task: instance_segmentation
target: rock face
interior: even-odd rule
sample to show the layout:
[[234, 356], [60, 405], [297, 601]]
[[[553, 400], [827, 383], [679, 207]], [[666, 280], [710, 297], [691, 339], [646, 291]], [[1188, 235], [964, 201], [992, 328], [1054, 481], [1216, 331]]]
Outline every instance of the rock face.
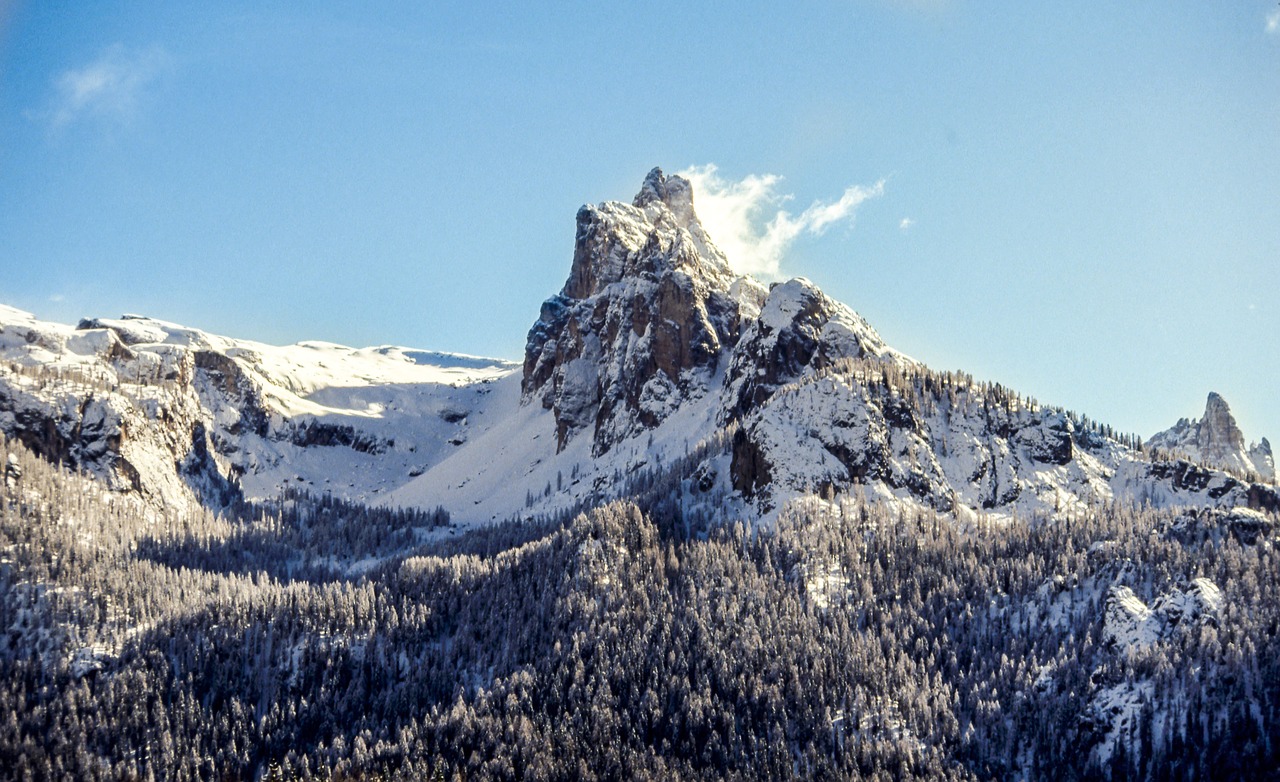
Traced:
[[1217, 465], [1229, 461], [1246, 449], [1244, 438], [1225, 400], [1218, 394], [1211, 392], [1208, 396], [1204, 415], [1201, 419], [1197, 435], [1197, 447], [1202, 458]]
[[39, 373], [26, 374], [0, 372], [0, 430], [47, 460], [102, 476], [111, 489], [135, 492], [163, 507], [182, 507], [190, 495], [207, 504], [222, 505], [235, 496], [236, 490], [228, 475], [210, 455], [211, 443], [194, 394], [164, 393], [158, 388], [130, 393], [82, 375], [77, 382], [53, 382]]
[[529, 332], [524, 361], [523, 394], [554, 412], [559, 449], [582, 430], [592, 429], [594, 455], [601, 455], [626, 438], [656, 426], [681, 405], [703, 397], [725, 350], [737, 342], [740, 324], [739, 304], [730, 290], [735, 279], [722, 253], [709, 241], [694, 211], [689, 181], [654, 168], [631, 205], [612, 202], [582, 208], [578, 213], [572, 271], [561, 293], [543, 303], [540, 317]]
[[761, 404], [780, 387], [799, 378], [808, 370], [821, 370], [840, 360], [868, 357], [890, 357], [904, 364], [912, 362], [888, 348], [872, 327], [858, 314], [828, 297], [807, 279], [798, 278], [772, 287], [760, 306], [758, 316], [749, 321], [729, 364], [726, 383], [726, 406], [722, 416], [723, 421], [738, 418]]
[[524, 359], [523, 394], [554, 412], [560, 450], [582, 430], [591, 430], [593, 456], [603, 455], [621, 441], [658, 426], [675, 410], [704, 397], [725, 369], [720, 419], [724, 423], [741, 418], [766, 400], [779, 387], [844, 358], [885, 357], [904, 362], [858, 314], [826, 296], [808, 280], [796, 279], [766, 288], [750, 278], [735, 276], [721, 251], [711, 242], [697, 217], [688, 180], [651, 170], [632, 204], [609, 202], [579, 210], [571, 273], [561, 293], [543, 303], [540, 316], [529, 332]]
[[1262, 437], [1259, 443], [1250, 446], [1248, 453], [1249, 458], [1254, 468], [1260, 476], [1273, 482], [1277, 479], [1276, 465], [1271, 445], [1267, 437]]
[[1156, 434], [1148, 442], [1149, 446], [1205, 464], [1244, 475], [1254, 473], [1266, 480], [1274, 481], [1276, 477], [1274, 459], [1269, 441], [1265, 438], [1259, 443], [1246, 447], [1244, 435], [1238, 426], [1225, 399], [1214, 391], [1208, 394], [1204, 416], [1197, 420], [1181, 419], [1172, 428]]

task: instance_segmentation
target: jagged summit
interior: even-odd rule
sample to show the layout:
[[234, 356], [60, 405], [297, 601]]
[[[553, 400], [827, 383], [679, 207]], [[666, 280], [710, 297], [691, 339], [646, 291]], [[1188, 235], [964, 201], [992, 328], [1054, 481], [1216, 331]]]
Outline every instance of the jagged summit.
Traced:
[[1213, 460], [1225, 458], [1245, 448], [1244, 436], [1236, 422], [1225, 399], [1215, 392], [1209, 392], [1207, 399], [1205, 413], [1199, 430], [1198, 443], [1201, 453], [1205, 458]]
[[636, 432], [656, 425], [684, 401], [702, 396], [723, 349], [736, 343], [740, 327], [739, 306], [731, 290], [735, 277], [723, 254], [710, 240], [694, 212], [691, 183], [679, 176], [667, 176], [657, 167], [649, 173], [632, 204], [610, 202], [582, 207], [578, 212], [571, 274], [560, 294], [545, 301], [527, 340], [522, 389], [527, 399], [540, 398], [543, 406], [556, 412], [558, 445], [562, 448], [580, 429], [594, 428], [593, 452], [599, 454]]
[[536, 398], [555, 413], [560, 450], [581, 430], [593, 430], [593, 454], [600, 456], [620, 441], [658, 425], [687, 402], [703, 397], [711, 387], [727, 382], [733, 389], [718, 416], [725, 422], [741, 416], [779, 386], [840, 359], [875, 357], [907, 360], [888, 348], [861, 316], [826, 296], [808, 280], [798, 279], [766, 288], [752, 278], [734, 275], [727, 258], [706, 233], [695, 212], [691, 182], [655, 168], [649, 172], [632, 203], [608, 202], [579, 209], [572, 270], [561, 293], [545, 302], [527, 341], [522, 389], [528, 402]]
[[647, 174], [640, 190], [633, 200], [633, 205], [641, 209], [655, 201], [660, 201], [676, 214], [683, 215], [691, 215], [693, 206], [693, 197], [691, 183], [686, 179], [677, 175], [667, 177], [660, 167], [655, 167]]
[[687, 231], [698, 251], [699, 260], [718, 277], [733, 276], [726, 257], [720, 249], [710, 240], [695, 212], [692, 184], [686, 179], [677, 175], [666, 176], [661, 168], [655, 167], [647, 175], [641, 188], [633, 200], [633, 206], [646, 211], [657, 224], [669, 215], [677, 226]]
[[854, 491], [973, 518], [975, 513], [1058, 515], [1117, 500], [1161, 506], [1280, 509], [1280, 491], [1253, 475], [1275, 476], [1268, 442], [1249, 449], [1222, 396], [1210, 395], [1202, 421], [1185, 421], [1152, 441], [1186, 458], [1151, 458], [1132, 437], [960, 373], [937, 372], [893, 350], [861, 316], [802, 277], [768, 286], [736, 274], [699, 222], [689, 181], [653, 169], [632, 201], [583, 206], [577, 214], [572, 268], [562, 290], [547, 300], [529, 332], [523, 365], [386, 347], [355, 349], [315, 342], [275, 348], [141, 317], [84, 320], [78, 328], [37, 322], [29, 315], [0, 308], [0, 430], [45, 457], [104, 475], [112, 485], [174, 504], [195, 492], [214, 503], [236, 488], [261, 499], [304, 484], [352, 499], [448, 510], [466, 525], [573, 510], [665, 485], [695, 517], [765, 520], [790, 504]]
[[1153, 436], [1148, 445], [1207, 464], [1241, 473], [1256, 473], [1266, 479], [1274, 480], [1276, 476], [1274, 461], [1269, 441], [1264, 437], [1259, 443], [1248, 446], [1226, 400], [1216, 392], [1209, 392], [1204, 414], [1199, 420], [1182, 418], [1172, 427]]
[[694, 210], [691, 183], [682, 177], [664, 175], [660, 168], [654, 168], [648, 175], [632, 204], [609, 202], [581, 207], [576, 216], [575, 251], [570, 275], [562, 291], [562, 296], [572, 299], [584, 299], [600, 293], [608, 286], [632, 277], [659, 276], [666, 271], [679, 270], [717, 289], [726, 289], [735, 276], [722, 252], [711, 242]]

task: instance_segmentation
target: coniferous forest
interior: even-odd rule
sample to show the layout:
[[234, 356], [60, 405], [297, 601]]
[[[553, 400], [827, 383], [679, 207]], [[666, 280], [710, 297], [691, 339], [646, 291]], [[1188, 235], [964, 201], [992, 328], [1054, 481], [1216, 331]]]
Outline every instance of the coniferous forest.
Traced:
[[[961, 523], [932, 511], [867, 502], [853, 493], [794, 507], [771, 529], [685, 519], [657, 483], [636, 503], [615, 503], [580, 514], [462, 533], [443, 512], [394, 512], [296, 492], [269, 504], [234, 503], [223, 510], [167, 514], [39, 459], [9, 440], [0, 520], [0, 776], [15, 779], [1018, 779], [1181, 780], [1270, 778], [1280, 761], [1280, 536], [1267, 515], [1100, 506], [1067, 519]], [[670, 490], [689, 477], [675, 470], [662, 475]]]

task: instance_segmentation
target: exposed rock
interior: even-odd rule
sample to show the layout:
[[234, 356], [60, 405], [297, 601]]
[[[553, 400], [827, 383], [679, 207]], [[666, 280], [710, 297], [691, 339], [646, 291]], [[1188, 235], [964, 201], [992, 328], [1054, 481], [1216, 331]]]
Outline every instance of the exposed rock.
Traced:
[[[484, 380], [512, 375], [510, 363], [385, 347], [357, 350], [320, 342], [278, 347], [232, 339], [142, 317], [83, 320], [79, 328], [39, 321], [30, 314], [0, 306], [0, 430], [44, 459], [96, 475], [111, 489], [135, 492], [157, 507], [186, 508], [194, 502], [219, 507], [240, 497], [241, 481], [251, 484], [254, 497], [274, 496], [285, 477], [306, 473], [308, 481], [325, 482], [332, 477], [333, 490], [356, 499], [387, 487], [413, 464], [436, 458], [488, 396]], [[404, 402], [411, 401], [440, 414], [428, 415]], [[409, 444], [394, 448], [402, 434]]]
[[1114, 586], [1109, 590], [1105, 610], [1102, 640], [1106, 645], [1122, 648], [1143, 648], [1169, 638], [1180, 628], [1191, 628], [1205, 623], [1216, 624], [1223, 600], [1222, 592], [1211, 580], [1197, 577], [1180, 589], [1174, 589], [1160, 596], [1148, 608], [1128, 586]]
[[111, 331], [127, 346], [151, 343], [160, 343], [165, 341], [166, 335], [164, 330], [148, 319], [127, 315], [120, 319], [93, 318], [81, 319], [76, 328], [80, 330], [90, 330], [103, 329]]
[[770, 484], [772, 479], [770, 465], [763, 455], [755, 440], [749, 437], [745, 430], [740, 429], [734, 433], [732, 444], [731, 482], [734, 489], [749, 497]]
[[332, 424], [309, 419], [291, 423], [286, 428], [288, 441], [300, 447], [347, 447], [361, 453], [376, 455], [384, 453], [394, 445], [394, 441], [389, 441], [360, 432], [350, 425]]
[[1016, 439], [1027, 451], [1031, 458], [1044, 464], [1065, 465], [1073, 459], [1074, 425], [1066, 415], [1059, 411], [1052, 411], [1017, 432]]
[[1275, 527], [1275, 522], [1265, 513], [1242, 506], [1230, 508], [1200, 508], [1188, 509], [1160, 526], [1159, 531], [1164, 535], [1185, 545], [1198, 545], [1208, 541], [1218, 544], [1229, 534], [1243, 545], [1254, 545]]
[[746, 326], [730, 361], [726, 382], [725, 407], [721, 420], [737, 418], [759, 405], [780, 387], [799, 378], [807, 370], [820, 370], [841, 359], [890, 356], [905, 363], [906, 358], [889, 350], [877, 333], [856, 313], [828, 297], [806, 279], [798, 278], [772, 287], [759, 309], [759, 315]]
[[1255, 471], [1263, 478], [1275, 481], [1277, 477], [1275, 461], [1271, 445], [1268, 439], [1263, 437], [1259, 443], [1253, 444], [1249, 447], [1248, 455]]
[[[1197, 436], [1197, 448], [1202, 459], [1212, 464], [1236, 468], [1239, 454], [1245, 451], [1245, 443], [1243, 434], [1236, 423], [1225, 400], [1219, 394], [1211, 392], [1208, 396], [1204, 415], [1200, 421]], [[1246, 466], [1241, 462], [1240, 467]]]
[[270, 416], [256, 383], [250, 378], [236, 359], [219, 352], [208, 350], [194, 351], [194, 363], [198, 378], [207, 383], [231, 403], [226, 409], [234, 420], [220, 422], [225, 430], [233, 437], [244, 433], [251, 433], [263, 438], [268, 435]]
[[1191, 495], [1218, 507], [1231, 507], [1242, 506], [1268, 512], [1280, 512], [1280, 492], [1275, 487], [1259, 483], [1243, 482], [1229, 474], [1194, 464], [1185, 460], [1156, 461], [1146, 466], [1145, 479], [1152, 488], [1166, 488], [1173, 494]]
[[610, 202], [578, 211], [573, 268], [561, 293], [547, 300], [527, 338], [522, 389], [527, 400], [539, 397], [542, 405], [555, 412], [559, 449], [581, 430], [593, 427], [593, 454], [603, 454], [621, 440], [657, 425], [682, 404], [701, 397], [724, 349], [737, 341], [740, 325], [739, 303], [729, 290], [735, 278], [719, 250], [709, 241], [694, 212], [690, 185], [685, 179], [652, 170], [632, 205]]
[[1149, 446], [1214, 467], [1231, 471], [1241, 476], [1254, 474], [1272, 482], [1277, 476], [1269, 442], [1264, 438], [1262, 442], [1246, 448], [1244, 435], [1238, 426], [1225, 399], [1215, 392], [1208, 394], [1204, 416], [1197, 420], [1183, 418], [1169, 429], [1156, 434], [1148, 442]]

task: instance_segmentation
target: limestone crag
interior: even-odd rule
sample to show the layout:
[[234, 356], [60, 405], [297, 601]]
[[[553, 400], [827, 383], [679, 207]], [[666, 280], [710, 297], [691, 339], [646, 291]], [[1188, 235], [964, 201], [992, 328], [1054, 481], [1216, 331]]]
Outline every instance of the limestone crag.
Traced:
[[761, 404], [780, 387], [799, 378], [808, 370], [820, 370], [840, 360], [868, 357], [887, 358], [903, 364], [913, 363], [889, 348], [870, 325], [854, 311], [828, 297], [807, 279], [797, 278], [772, 287], [760, 305], [758, 316], [749, 321], [734, 352], [727, 371], [725, 402], [722, 421], [737, 418]]
[[654, 168], [631, 205], [614, 202], [585, 206], [578, 212], [574, 256], [570, 276], [560, 294], [546, 301], [527, 339], [522, 390], [527, 400], [539, 398], [543, 406], [554, 411], [560, 450], [581, 430], [592, 428], [592, 454], [599, 455], [638, 432], [655, 427], [682, 404], [703, 396], [725, 349], [737, 343], [741, 323], [739, 303], [731, 291], [735, 278], [722, 253], [710, 242], [695, 213], [689, 181]]
[[[0, 433], [21, 442], [34, 453], [50, 461], [100, 476], [111, 489], [134, 492], [158, 506], [182, 508], [194, 497], [210, 505], [223, 505], [237, 494], [226, 465], [215, 458], [200, 400], [190, 384], [190, 361], [166, 365], [154, 356], [121, 349], [121, 341], [108, 333], [85, 331], [70, 340], [24, 325], [8, 325], [6, 337], [25, 331], [24, 336], [41, 335], [30, 344], [44, 344], [40, 351], [73, 349], [100, 359], [101, 363], [55, 371], [15, 362], [0, 367]], [[158, 380], [132, 383], [120, 381], [141, 376]], [[159, 378], [186, 377], [186, 385]]]
[[1245, 439], [1224, 398], [1215, 392], [1209, 392], [1203, 417], [1196, 420], [1182, 418], [1172, 427], [1153, 436], [1147, 443], [1151, 447], [1198, 462], [1242, 475], [1255, 474], [1265, 480], [1274, 481], [1276, 477], [1274, 459], [1269, 441], [1264, 437], [1259, 443], [1246, 447]]

